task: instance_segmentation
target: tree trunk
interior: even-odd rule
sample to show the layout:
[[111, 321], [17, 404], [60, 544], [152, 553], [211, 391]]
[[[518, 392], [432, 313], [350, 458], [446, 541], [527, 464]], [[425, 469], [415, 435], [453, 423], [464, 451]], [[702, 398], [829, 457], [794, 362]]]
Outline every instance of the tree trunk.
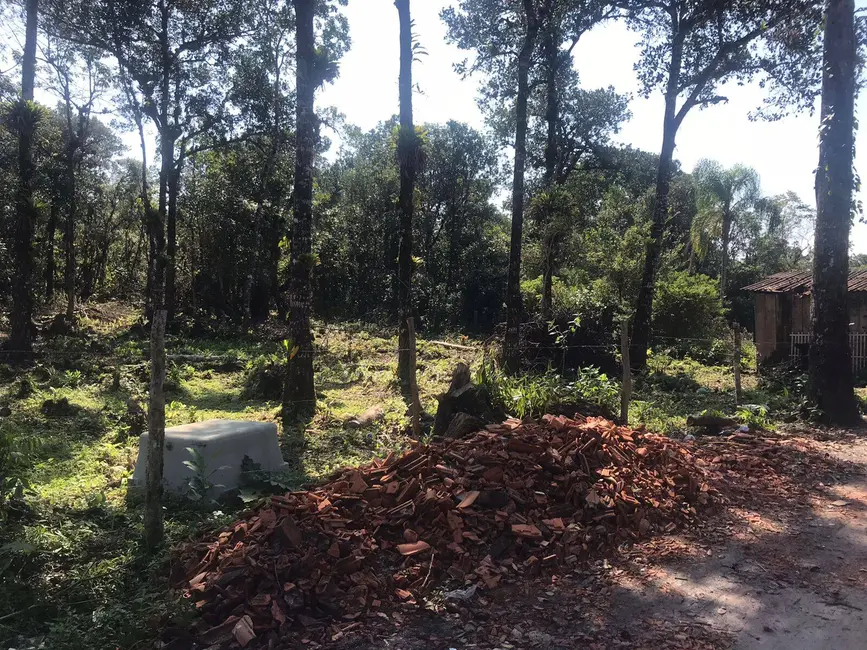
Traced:
[[[176, 166], [171, 159], [170, 163], [172, 167], [169, 173], [167, 186], [168, 194], [168, 201], [166, 227], [167, 244], [166, 251], [167, 257], [165, 299], [167, 315], [167, 323], [173, 323], [176, 310], [176, 262], [177, 240], [177, 223], [178, 199], [182, 162], [178, 161]], [[174, 153], [172, 146], [172, 158]]]
[[655, 278], [660, 255], [662, 242], [668, 218], [668, 201], [671, 178], [671, 173], [676, 136], [679, 125], [676, 115], [676, 107], [682, 60], [682, 39], [675, 35], [673, 45], [666, 91], [663, 130], [663, 141], [658, 166], [655, 197], [653, 202], [650, 238], [646, 248], [645, 263], [635, 311], [631, 341], [630, 360], [634, 369], [641, 371], [645, 369], [647, 364], [647, 352], [651, 339], [652, 308], [655, 289]]
[[160, 141], [161, 161], [158, 211], [150, 210], [149, 228], [154, 250], [151, 305], [153, 310], [151, 321], [151, 375], [149, 393], [148, 424], [148, 447], [144, 523], [144, 541], [147, 548], [154, 548], [162, 542], [164, 531], [162, 508], [163, 482], [163, 466], [165, 431], [165, 404], [164, 385], [166, 366], [165, 337], [167, 317], [165, 298], [166, 259], [165, 242], [165, 231], [167, 207], [167, 186], [172, 167], [174, 151], [174, 141], [167, 133], [169, 90], [169, 62], [168, 28], [169, 10], [167, 5], [162, 5], [162, 27], [160, 37], [162, 60], [161, 99], [159, 113], [163, 127]]
[[283, 403], [284, 416], [289, 418], [310, 413], [315, 410], [315, 393], [313, 367], [313, 339], [310, 322], [312, 296], [311, 277], [314, 260], [312, 249], [312, 232], [313, 172], [317, 127], [314, 107], [315, 81], [313, 77], [315, 56], [314, 29], [314, 0], [294, 0], [296, 15], [296, 40], [297, 54], [296, 77], [296, 162], [290, 266], [289, 309], [289, 327], [293, 345], [298, 347], [297, 353], [289, 359]]
[[[253, 321], [260, 322], [267, 320], [270, 309], [270, 299], [271, 295], [270, 276], [263, 261], [270, 258], [263, 249], [264, 211], [264, 206], [268, 191], [268, 184], [272, 178], [279, 147], [278, 141], [279, 133], [276, 126], [271, 135], [272, 140], [259, 181], [257, 203], [253, 218], [253, 247], [252, 272], [247, 275], [244, 290], [244, 326], [249, 327]], [[254, 306], [254, 287], [259, 299], [258, 303]]]
[[52, 199], [47, 227], [46, 248], [45, 252], [46, 260], [45, 275], [46, 297], [49, 302], [52, 301], [54, 294], [54, 283], [56, 270], [55, 261], [55, 241], [56, 231], [59, 209], [59, 203], [56, 199]]
[[[74, 323], [76, 262], [75, 251], [75, 232], [77, 212], [77, 197], [75, 171], [75, 149], [77, 145], [71, 143], [69, 152], [67, 154], [67, 169], [66, 190], [68, 194], [67, 199], [67, 217], [64, 230], [64, 248], [65, 258], [64, 283], [66, 298], [66, 320], [69, 325]], [[77, 137], [70, 132], [69, 137], [73, 140]]]
[[152, 218], [151, 213], [153, 209], [150, 202], [147, 166], [147, 152], [142, 113], [131, 92], [130, 96], [130, 103], [133, 107], [133, 112], [139, 136], [142, 168], [141, 177], [141, 197], [143, 209], [144, 225], [144, 231], [148, 239], [145, 296], [145, 320], [151, 320], [153, 313], [152, 303], [153, 293], [153, 281], [155, 250], [155, 243], [152, 236], [151, 222]]
[[[160, 193], [160, 210], [150, 210], [149, 235], [154, 244], [154, 256], [151, 303], [153, 308], [150, 343], [151, 357], [151, 376], [149, 392], [148, 427], [149, 439], [146, 478], [146, 499], [144, 521], [144, 536], [147, 547], [154, 548], [163, 540], [162, 498], [163, 490], [163, 451], [165, 435], [165, 405], [164, 384], [166, 368], [165, 338], [167, 317], [165, 305], [165, 279], [166, 265], [165, 242], [165, 222], [166, 204], [165, 193]], [[164, 146], [163, 156], [167, 155]]]
[[[155, 306], [151, 327], [150, 347], [151, 353], [151, 377], [149, 393], [148, 426], [148, 449], [146, 475], [146, 501], [144, 517], [144, 537], [147, 548], [154, 548], [161, 543], [163, 536], [163, 527], [162, 502], [163, 488], [162, 481], [163, 473], [165, 429], [165, 398], [163, 388], [166, 367], [165, 356], [166, 311], [163, 307], [163, 292], [156, 288], [165, 281], [161, 278], [155, 281], [154, 300], [159, 302], [159, 307]], [[158, 263], [157, 267], [164, 268], [164, 263]], [[162, 275], [161, 269], [157, 274]]]
[[396, 0], [394, 5], [398, 8], [400, 28], [400, 71], [399, 80], [400, 126], [398, 149], [400, 172], [400, 191], [399, 195], [400, 217], [400, 246], [398, 260], [398, 317], [399, 323], [398, 354], [398, 375], [402, 393], [409, 396], [412, 383], [411, 353], [408, 320], [412, 315], [412, 250], [413, 204], [416, 175], [417, 142], [413, 120], [412, 95], [412, 27], [410, 11], [410, 0]]
[[830, 423], [852, 426], [860, 421], [854, 394], [848, 334], [848, 250], [852, 205], [854, 138], [854, 102], [856, 83], [856, 46], [854, 20], [854, 0], [827, 0], [826, 5], [820, 144], [820, 158], [816, 178], [817, 217], [816, 221], [812, 297], [812, 337], [809, 354], [809, 395]]
[[[36, 213], [33, 198], [33, 183], [34, 169], [32, 154], [35, 123], [27, 118], [20, 127], [18, 148], [19, 178], [13, 257], [16, 271], [13, 279], [12, 294], [13, 305], [10, 316], [10, 333], [7, 349], [27, 351], [32, 350], [32, 322], [33, 300], [32, 285], [33, 263], [33, 235]], [[26, 0], [26, 26], [25, 43], [22, 64], [22, 104], [33, 102], [34, 93], [38, 5], [38, 0]], [[25, 105], [25, 114], [31, 113]]]
[[523, 233], [524, 191], [524, 177], [526, 157], [527, 109], [529, 90], [529, 71], [538, 29], [538, 23], [533, 0], [524, 0], [524, 11], [528, 28], [518, 59], [518, 83], [516, 103], [516, 126], [514, 171], [513, 175], [510, 254], [507, 281], [506, 310], [506, 329], [503, 348], [503, 360], [505, 369], [510, 372], [516, 372], [520, 364], [520, 326], [523, 312], [520, 288], [522, 238]]
[[[552, 23], [547, 30], [545, 41], [545, 56], [547, 72], [546, 107], [546, 123], [547, 127], [543, 184], [545, 188], [550, 188], [553, 183], [558, 160], [557, 131], [559, 116], [559, 99], [557, 85], [559, 42], [556, 29]], [[556, 235], [552, 232], [546, 232], [543, 237], [543, 289], [540, 309], [543, 320], [551, 320]], [[552, 230], [556, 227], [550, 214], [546, 216], [548, 222], [543, 229]], [[549, 20], [554, 21], [552, 16]]]

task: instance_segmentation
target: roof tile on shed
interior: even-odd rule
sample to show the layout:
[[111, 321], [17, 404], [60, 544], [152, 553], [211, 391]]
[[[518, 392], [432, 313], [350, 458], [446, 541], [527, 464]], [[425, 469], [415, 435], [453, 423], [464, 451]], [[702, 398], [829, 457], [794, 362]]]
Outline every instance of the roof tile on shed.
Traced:
[[[780, 293], [797, 292], [806, 294], [810, 293], [812, 286], [812, 274], [808, 271], [788, 271], [771, 275], [743, 288], [743, 291], [771, 293]], [[867, 270], [850, 271], [848, 283], [848, 292], [867, 292]]]

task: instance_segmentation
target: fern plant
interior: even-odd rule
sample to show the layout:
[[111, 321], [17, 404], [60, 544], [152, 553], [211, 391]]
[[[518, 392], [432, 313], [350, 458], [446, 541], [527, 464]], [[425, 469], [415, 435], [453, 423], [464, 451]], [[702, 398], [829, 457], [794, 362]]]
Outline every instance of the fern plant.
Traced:
[[37, 452], [42, 445], [41, 438], [21, 435], [9, 422], [0, 424], [0, 522], [5, 518], [9, 504], [23, 499], [27, 486], [24, 476], [24, 471], [28, 465], [31, 457]]

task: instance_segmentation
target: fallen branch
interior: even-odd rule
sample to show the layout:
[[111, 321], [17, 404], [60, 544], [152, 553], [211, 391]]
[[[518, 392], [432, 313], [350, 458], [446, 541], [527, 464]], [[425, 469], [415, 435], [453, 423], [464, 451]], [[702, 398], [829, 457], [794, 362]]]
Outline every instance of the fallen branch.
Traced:
[[435, 340], [431, 340], [426, 343], [442, 346], [447, 348], [468, 351], [476, 351], [478, 348], [448, 342], [444, 341]]

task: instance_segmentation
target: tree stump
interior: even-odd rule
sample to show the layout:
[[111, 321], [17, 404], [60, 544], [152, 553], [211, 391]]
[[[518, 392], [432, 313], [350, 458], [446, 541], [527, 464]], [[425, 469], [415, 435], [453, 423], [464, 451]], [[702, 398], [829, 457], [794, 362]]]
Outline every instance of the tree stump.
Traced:
[[438, 406], [433, 429], [433, 435], [453, 438], [465, 436], [482, 428], [485, 424], [498, 419], [492, 408], [489, 397], [484, 389], [471, 383], [469, 367], [463, 363], [459, 363], [455, 368], [448, 391], [437, 396]]

